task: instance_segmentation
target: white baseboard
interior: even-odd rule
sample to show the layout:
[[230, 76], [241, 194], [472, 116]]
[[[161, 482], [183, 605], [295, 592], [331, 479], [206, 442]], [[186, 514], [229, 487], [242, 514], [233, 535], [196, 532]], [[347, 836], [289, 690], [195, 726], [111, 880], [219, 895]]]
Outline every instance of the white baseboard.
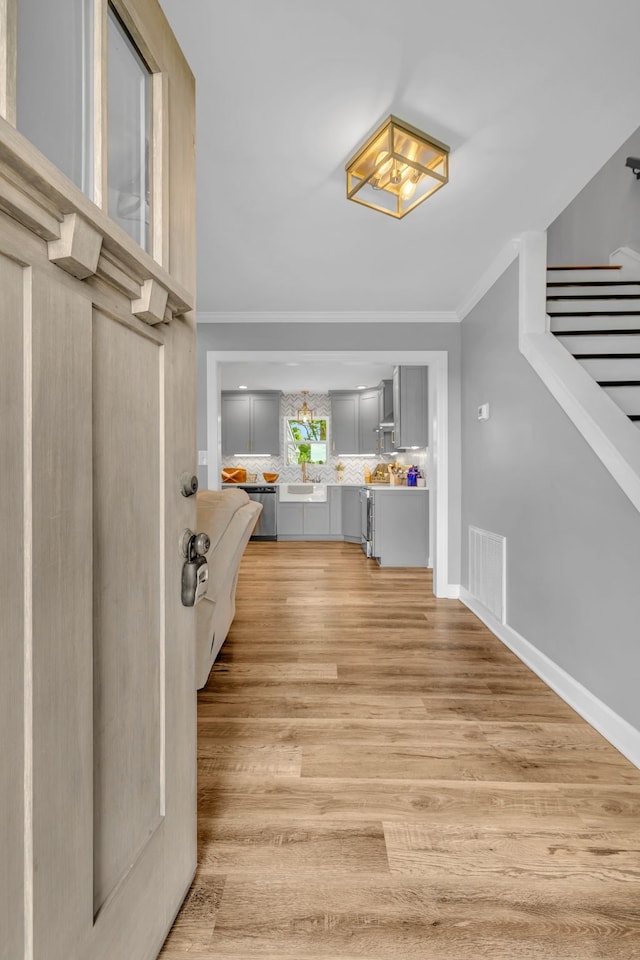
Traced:
[[460, 599], [487, 627], [499, 639], [541, 679], [634, 765], [640, 769], [640, 731], [621, 717], [569, 674], [511, 627], [496, 620], [465, 588], [460, 587]]
[[446, 597], [448, 599], [460, 599], [461, 592], [461, 588], [460, 584], [448, 584], [447, 588]]

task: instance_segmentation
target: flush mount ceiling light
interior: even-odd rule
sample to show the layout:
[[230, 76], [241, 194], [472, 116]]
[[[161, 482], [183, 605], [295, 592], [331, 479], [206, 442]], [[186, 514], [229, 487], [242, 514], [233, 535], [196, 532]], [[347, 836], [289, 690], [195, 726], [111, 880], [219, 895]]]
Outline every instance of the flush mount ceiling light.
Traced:
[[449, 147], [391, 114], [346, 165], [347, 181], [347, 198], [397, 218], [401, 218], [425, 200], [448, 181], [448, 169]]
[[304, 422], [308, 422], [314, 419], [314, 411], [308, 407], [306, 399], [308, 392], [307, 390], [301, 391], [303, 398], [303, 403], [301, 408], [297, 410], [297, 420]]

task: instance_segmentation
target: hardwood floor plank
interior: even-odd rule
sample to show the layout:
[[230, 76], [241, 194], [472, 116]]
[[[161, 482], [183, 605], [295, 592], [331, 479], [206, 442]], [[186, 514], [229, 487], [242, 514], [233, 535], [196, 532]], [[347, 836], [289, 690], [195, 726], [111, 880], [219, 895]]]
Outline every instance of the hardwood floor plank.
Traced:
[[287, 695], [259, 695], [256, 691], [216, 694], [208, 702], [203, 696], [199, 706], [199, 715], [203, 717], [252, 717], [256, 718], [273, 717], [357, 717], [401, 719], [422, 718], [426, 716], [425, 704], [419, 696], [397, 696], [378, 694], [351, 693], [348, 697], [334, 691], [312, 695], [297, 686], [294, 691], [289, 690]]
[[295, 879], [247, 880], [229, 879], [216, 925], [211, 959], [245, 953], [318, 958], [350, 956], [360, 958], [426, 960], [475, 960], [480, 957], [534, 958], [544, 955], [562, 960], [585, 960], [596, 957], [631, 960], [640, 935], [635, 885], [572, 881], [573, 891], [545, 881], [514, 886], [512, 882], [488, 885], [485, 879], [465, 882], [463, 887], [449, 881], [434, 883], [417, 879], [371, 880], [357, 884], [339, 879], [315, 880], [302, 885]]
[[640, 881], [640, 860], [637, 831], [583, 831], [568, 838], [565, 830], [549, 829], [521, 836], [520, 830], [497, 825], [437, 825], [418, 823], [386, 822], [384, 827], [391, 871], [394, 875], [418, 876], [432, 880], [471, 876], [475, 879], [485, 877], [488, 883], [508, 877], [515, 882], [528, 884], [533, 877], [552, 883], [574, 880], [613, 881], [620, 883]]
[[243, 819], [207, 820], [201, 823], [199, 841], [203, 854], [198, 868], [202, 874], [224, 874], [227, 879], [240, 874], [281, 875], [289, 876], [296, 874], [338, 877], [342, 876], [367, 877], [378, 874], [389, 875], [389, 866], [383, 828], [381, 821], [336, 821], [325, 819], [294, 819], [287, 821], [281, 819], [274, 823], [267, 819], [252, 817]]
[[243, 559], [238, 586], [236, 618], [204, 690], [199, 695], [198, 874], [161, 956], [166, 960], [474, 960], [640, 960], [640, 773], [521, 663], [460, 602], [433, 598], [430, 571], [379, 567], [355, 545], [332, 543], [250, 543]]
[[586, 784], [582, 785], [470, 781], [418, 781], [387, 779], [364, 780], [331, 778], [258, 778], [238, 774], [231, 780], [214, 784], [201, 784], [199, 791], [199, 816], [203, 821], [216, 816], [229, 817], [268, 816], [272, 818], [315, 818], [413, 821], [439, 824], [443, 823], [504, 824], [526, 831], [539, 829], [541, 825], [558, 824], [569, 831], [596, 829], [626, 830], [640, 819], [640, 786]]

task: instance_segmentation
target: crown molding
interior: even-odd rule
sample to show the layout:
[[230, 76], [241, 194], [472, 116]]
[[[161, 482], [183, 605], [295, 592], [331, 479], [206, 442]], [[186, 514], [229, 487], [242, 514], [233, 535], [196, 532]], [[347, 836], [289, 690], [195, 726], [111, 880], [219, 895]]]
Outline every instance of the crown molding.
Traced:
[[197, 322], [214, 324], [263, 323], [434, 323], [458, 323], [460, 319], [456, 311], [283, 311], [203, 311], [197, 313]]

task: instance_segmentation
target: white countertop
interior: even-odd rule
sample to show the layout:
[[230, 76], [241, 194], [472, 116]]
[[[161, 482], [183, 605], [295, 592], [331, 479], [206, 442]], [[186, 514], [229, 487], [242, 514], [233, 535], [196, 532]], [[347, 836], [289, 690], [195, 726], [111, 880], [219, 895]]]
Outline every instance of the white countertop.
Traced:
[[[390, 491], [427, 491], [429, 487], [416, 487], [404, 485], [392, 485], [384, 483], [349, 483], [332, 481], [328, 481], [325, 486], [356, 489], [365, 488], [373, 490]], [[261, 482], [223, 483], [222, 487], [227, 488], [240, 487], [244, 487], [248, 488], [270, 486], [277, 487], [281, 483], [296, 484], [301, 481], [280, 481], [273, 483]]]

